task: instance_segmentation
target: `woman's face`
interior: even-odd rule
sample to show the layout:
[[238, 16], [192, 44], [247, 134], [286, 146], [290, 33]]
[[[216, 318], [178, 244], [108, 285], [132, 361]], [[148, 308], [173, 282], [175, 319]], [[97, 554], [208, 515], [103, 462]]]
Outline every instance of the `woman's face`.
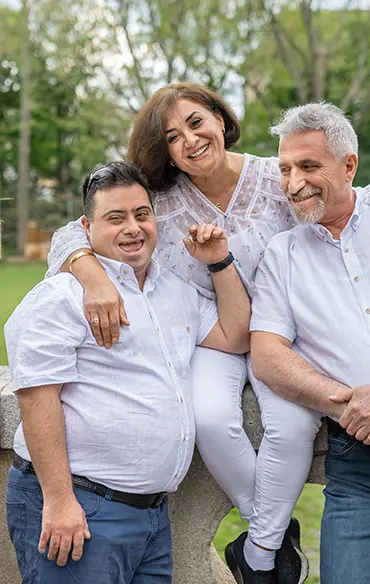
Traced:
[[184, 99], [179, 99], [169, 114], [165, 130], [170, 158], [177, 167], [191, 177], [208, 176], [223, 160], [226, 153], [224, 142], [224, 122], [222, 116], [214, 113], [198, 103]]

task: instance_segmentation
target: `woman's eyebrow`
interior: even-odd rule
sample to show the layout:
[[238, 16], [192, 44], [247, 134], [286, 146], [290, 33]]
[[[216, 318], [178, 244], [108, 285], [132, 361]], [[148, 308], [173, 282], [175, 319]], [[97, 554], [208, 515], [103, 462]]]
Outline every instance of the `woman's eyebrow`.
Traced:
[[[190, 113], [188, 117], [187, 117], [185, 121], [186, 123], [192, 118], [194, 114], [199, 113], [201, 113], [196, 110], [194, 110], [194, 111]], [[166, 134], [176, 130], [175, 128], [173, 128], [166, 130], [165, 133]]]

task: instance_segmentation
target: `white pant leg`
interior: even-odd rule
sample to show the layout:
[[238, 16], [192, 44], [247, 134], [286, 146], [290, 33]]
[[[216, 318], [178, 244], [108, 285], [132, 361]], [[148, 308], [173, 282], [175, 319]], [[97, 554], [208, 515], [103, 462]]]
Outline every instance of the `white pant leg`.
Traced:
[[246, 363], [245, 356], [234, 355], [220, 352], [215, 350], [198, 347], [195, 352], [192, 362], [193, 382], [193, 402], [197, 433], [197, 445], [201, 455], [208, 469], [217, 482], [240, 512], [243, 519], [249, 519], [252, 508], [254, 496], [255, 466], [256, 454], [243, 428], [243, 418], [241, 406], [241, 398], [246, 379]]
[[253, 542], [269, 549], [279, 549], [296, 503], [306, 481], [312, 460], [314, 439], [321, 425], [322, 414], [284, 399], [271, 391], [267, 386], [253, 378], [248, 367], [249, 376], [260, 405], [263, 425], [265, 430], [258, 454], [256, 468], [255, 499], [249, 527], [249, 536]]

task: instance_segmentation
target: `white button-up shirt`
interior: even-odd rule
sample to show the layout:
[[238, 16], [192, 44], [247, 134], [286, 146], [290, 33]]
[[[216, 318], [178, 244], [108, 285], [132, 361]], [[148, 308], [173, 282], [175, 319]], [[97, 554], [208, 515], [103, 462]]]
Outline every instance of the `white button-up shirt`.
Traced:
[[[16, 309], [5, 326], [5, 335], [14, 389], [62, 383], [60, 398], [64, 410], [68, 456], [72, 473], [103, 484], [110, 488], [134, 493], [152, 493], [175, 490], [186, 474], [192, 458], [195, 434], [192, 408], [190, 362], [195, 346], [203, 341], [218, 320], [215, 302], [205, 298], [175, 275], [151, 262], [142, 293], [131, 266], [99, 256], [100, 262], [122, 295], [131, 325], [121, 329], [119, 342], [108, 350], [97, 345], [83, 312], [83, 288], [72, 275], [64, 273], [43, 281], [30, 292]], [[21, 424], [15, 436], [14, 449], [21, 456], [30, 460]]]
[[326, 228], [318, 224], [302, 224], [274, 237], [267, 248], [256, 275], [251, 324], [251, 331], [263, 331], [280, 335], [292, 342], [292, 349], [312, 364], [321, 374], [351, 387], [370, 383], [369, 356], [370, 352], [370, 212], [369, 200], [365, 193], [357, 196], [354, 211], [339, 239], [335, 240]]

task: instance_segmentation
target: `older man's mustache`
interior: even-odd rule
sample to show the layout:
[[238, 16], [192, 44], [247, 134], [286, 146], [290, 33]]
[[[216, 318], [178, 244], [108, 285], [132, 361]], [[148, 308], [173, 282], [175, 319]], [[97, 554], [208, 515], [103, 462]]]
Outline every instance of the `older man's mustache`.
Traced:
[[286, 189], [285, 193], [289, 201], [293, 203], [299, 203], [309, 199], [313, 197], [314, 196], [322, 196], [322, 189], [317, 187], [315, 188], [307, 187], [302, 188], [298, 193], [292, 194], [287, 190]]

